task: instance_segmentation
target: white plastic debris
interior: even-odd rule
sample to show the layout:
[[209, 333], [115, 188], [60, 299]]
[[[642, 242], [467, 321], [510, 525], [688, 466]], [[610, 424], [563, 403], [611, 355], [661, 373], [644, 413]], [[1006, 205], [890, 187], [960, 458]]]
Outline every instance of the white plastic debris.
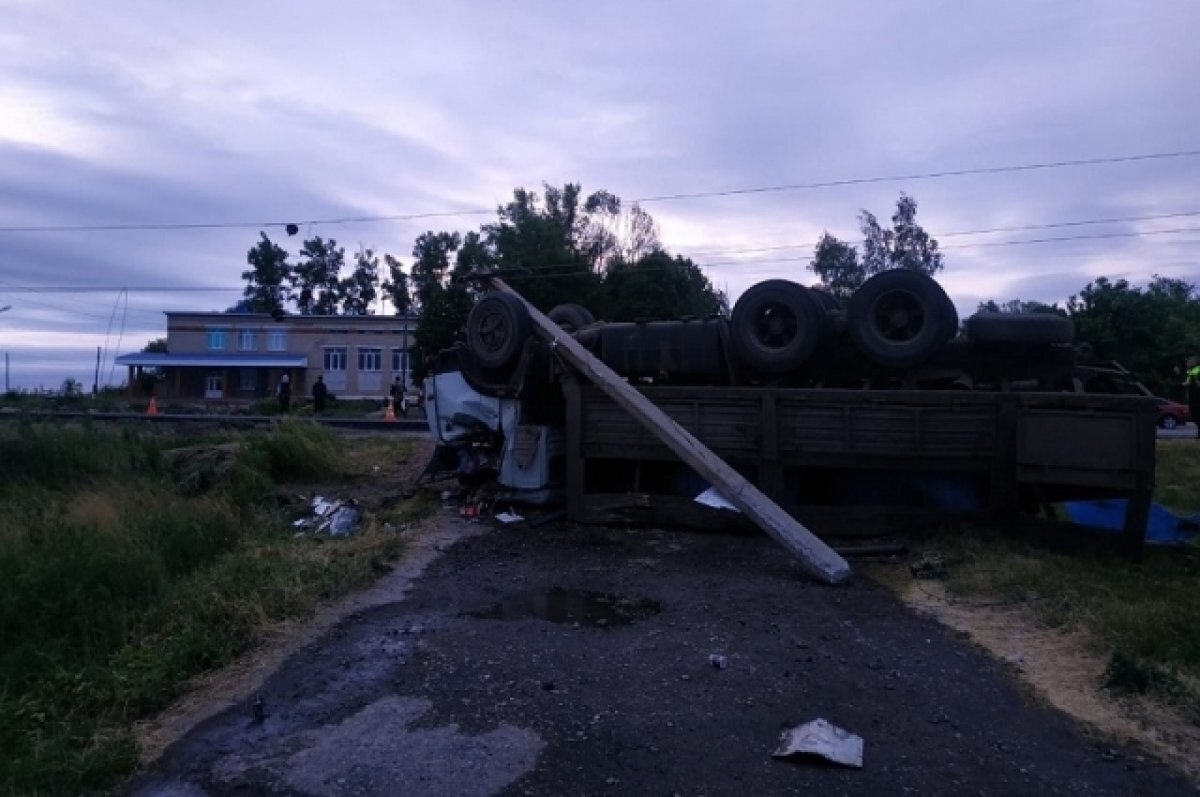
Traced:
[[510, 510], [495, 515], [495, 519], [506, 525], [524, 521], [524, 517]]
[[354, 500], [341, 501], [328, 500], [316, 495], [312, 500], [309, 514], [294, 521], [293, 526], [297, 528], [315, 528], [319, 532], [327, 532], [333, 536], [344, 536], [352, 532], [358, 523], [361, 514]]
[[736, 512], [741, 512], [729, 500], [714, 487], [710, 487], [694, 498], [694, 502], [717, 509], [730, 510]]
[[773, 755], [781, 758], [796, 755], [810, 755], [819, 757], [834, 763], [850, 767], [861, 768], [863, 760], [863, 739], [822, 719], [816, 720], [785, 730]]

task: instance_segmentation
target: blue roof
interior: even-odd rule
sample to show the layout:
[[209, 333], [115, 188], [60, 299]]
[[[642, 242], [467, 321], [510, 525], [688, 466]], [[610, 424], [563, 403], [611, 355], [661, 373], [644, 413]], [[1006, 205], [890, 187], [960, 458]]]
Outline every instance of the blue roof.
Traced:
[[203, 354], [180, 354], [140, 352], [118, 356], [115, 361], [117, 365], [130, 366], [156, 367], [173, 366], [216, 367], [305, 367], [309, 364], [306, 356], [295, 354], [259, 354], [255, 353]]

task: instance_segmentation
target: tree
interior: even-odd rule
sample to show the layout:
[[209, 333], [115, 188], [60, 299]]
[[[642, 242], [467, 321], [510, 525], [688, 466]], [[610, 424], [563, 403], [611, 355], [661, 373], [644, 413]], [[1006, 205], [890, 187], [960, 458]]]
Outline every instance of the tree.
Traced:
[[1194, 285], [1178, 280], [1156, 276], [1144, 291], [1121, 279], [1114, 282], [1104, 277], [1098, 278], [1066, 302], [1068, 313], [1075, 323], [1077, 340], [1090, 344], [1097, 359], [1117, 361], [1132, 371], [1149, 387], [1162, 395], [1178, 394], [1179, 369], [1185, 357], [1200, 350], [1200, 298]]
[[409, 315], [414, 311], [414, 305], [410, 290], [408, 275], [404, 272], [402, 263], [390, 254], [384, 254], [384, 262], [388, 270], [388, 278], [382, 283], [381, 288], [382, 293], [392, 304], [397, 315]]
[[978, 304], [977, 310], [981, 312], [1016, 314], [1026, 314], [1047, 313], [1068, 316], [1066, 309], [1059, 307], [1057, 303], [1047, 304], [1037, 301], [1028, 301], [1017, 299], [1012, 299], [1001, 304], [992, 299]]
[[809, 267], [819, 278], [824, 288], [839, 298], [847, 298], [865, 279], [865, 269], [858, 259], [858, 254], [854, 247], [825, 232], [818, 241], [812, 262]]
[[379, 259], [371, 249], [360, 249], [355, 255], [355, 265], [351, 275], [340, 282], [340, 290], [343, 315], [368, 315], [371, 311], [371, 307], [377, 296], [377, 290]]
[[242, 297], [247, 312], [268, 313], [279, 319], [285, 312], [285, 303], [290, 297], [284, 284], [290, 281], [292, 276], [287, 251], [271, 241], [265, 233], [260, 233], [261, 240], [247, 252], [247, 262], [252, 268], [242, 273], [242, 278], [248, 282]]
[[616, 261], [609, 266], [604, 278], [601, 304], [594, 309], [600, 310], [604, 318], [613, 321], [632, 321], [642, 319], [669, 319], [684, 316], [710, 316], [727, 310], [727, 302], [723, 294], [716, 290], [697, 265], [689, 259], [659, 250], [643, 256], [635, 262]]
[[324, 240], [319, 236], [304, 242], [300, 255], [303, 259], [294, 267], [290, 276], [290, 281], [298, 311], [302, 314], [335, 315], [341, 299], [341, 284], [340, 273], [344, 264], [344, 249], [338, 248], [335, 239]]
[[462, 241], [461, 236], [457, 233], [427, 231], [419, 236], [414, 243], [412, 254], [415, 260], [411, 270], [411, 284], [416, 304], [421, 313], [437, 292], [443, 289], [448, 278], [451, 266], [451, 255], [458, 250]]
[[863, 237], [861, 257], [856, 249], [825, 232], [819, 241], [809, 267], [821, 280], [824, 287], [839, 296], [847, 296], [872, 276], [886, 270], [898, 268], [913, 270], [932, 276], [943, 269], [943, 256], [936, 241], [916, 221], [917, 201], [905, 194], [901, 194], [891, 221], [891, 229], [883, 229], [875, 215], [864, 209], [859, 213], [859, 226]]

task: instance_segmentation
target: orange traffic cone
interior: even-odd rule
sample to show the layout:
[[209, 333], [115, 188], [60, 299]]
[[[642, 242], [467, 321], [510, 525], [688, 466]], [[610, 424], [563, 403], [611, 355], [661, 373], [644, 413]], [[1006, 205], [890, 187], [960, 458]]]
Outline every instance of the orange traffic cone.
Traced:
[[395, 421], [396, 417], [394, 412], [392, 399], [389, 398], [386, 404], [385, 415], [384, 417], [385, 421]]
[[155, 397], [151, 396], [150, 399], [147, 410], [147, 415], [154, 415], [158, 414], [158, 410]]

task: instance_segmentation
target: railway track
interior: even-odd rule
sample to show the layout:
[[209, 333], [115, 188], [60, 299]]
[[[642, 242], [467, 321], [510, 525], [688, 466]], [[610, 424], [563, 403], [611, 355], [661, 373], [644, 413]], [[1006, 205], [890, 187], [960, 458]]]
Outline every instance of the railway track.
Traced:
[[[77, 420], [86, 419], [104, 422], [141, 422], [153, 424], [211, 425], [267, 428], [279, 422], [279, 416], [182, 414], [159, 413], [154, 415], [132, 412], [48, 411], [19, 412], [15, 411], [0, 411], [0, 420], [28, 419], [33, 420]], [[426, 431], [428, 426], [424, 418], [402, 418], [392, 421], [370, 418], [310, 417], [305, 420], [334, 428], [388, 433]]]

